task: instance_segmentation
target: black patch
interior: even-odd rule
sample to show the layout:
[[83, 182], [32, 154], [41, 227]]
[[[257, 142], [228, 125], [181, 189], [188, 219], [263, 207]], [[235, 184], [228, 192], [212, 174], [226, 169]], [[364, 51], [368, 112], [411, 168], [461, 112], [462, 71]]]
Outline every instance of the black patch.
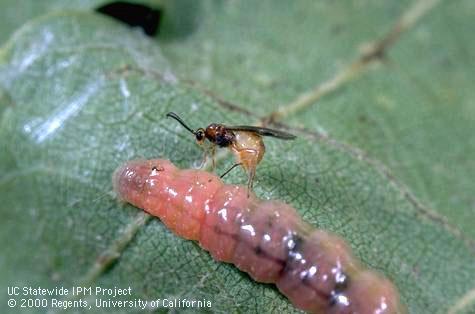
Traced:
[[294, 233], [292, 237], [288, 242], [292, 241], [293, 243], [291, 247], [288, 247], [289, 250], [288, 255], [293, 257], [297, 253], [301, 250], [304, 240], [302, 237], [295, 233]]
[[218, 134], [215, 139], [215, 143], [219, 146], [222, 147], [227, 145], [228, 144], [225, 136], [221, 134]]
[[304, 285], [308, 285], [309, 283], [309, 277], [308, 272], [304, 272], [306, 273], [302, 276], [301, 277], [300, 279], [301, 281]]
[[345, 290], [348, 289], [350, 282], [349, 276], [345, 273], [343, 272], [339, 275], [341, 276], [340, 281], [337, 281], [329, 299], [329, 307], [331, 307], [337, 304], [338, 302], [338, 297], [342, 295]]
[[330, 308], [331, 307], [332, 307], [336, 305], [337, 303], [338, 294], [332, 293], [328, 303]]
[[287, 257], [285, 261], [284, 266], [281, 272], [281, 276], [292, 269], [292, 264], [294, 261], [297, 254], [301, 250], [304, 240], [303, 238], [296, 233], [294, 233], [291, 238], [287, 241], [287, 247], [288, 251], [287, 253]]
[[158, 172], [164, 171], [164, 168], [162, 167], [153, 166], [152, 169], [152, 171], [160, 171]]
[[348, 287], [350, 283], [350, 279], [348, 275], [346, 273], [342, 272], [341, 272], [340, 277], [341, 275], [341, 280], [336, 282], [334, 289], [334, 290], [336, 293], [340, 293], [346, 290]]
[[158, 33], [160, 21], [163, 13], [161, 9], [155, 9], [141, 4], [131, 3], [123, 1], [114, 1], [97, 8], [96, 11], [100, 13], [111, 17], [133, 27], [138, 27], [142, 28], [145, 34], [152, 37]]
[[232, 143], [234, 136], [230, 134], [227, 133], [229, 132], [224, 132], [220, 134], [217, 134], [215, 140], [215, 144], [219, 146], [220, 147], [226, 147], [230, 145]]
[[257, 246], [254, 250], [255, 254], [259, 256], [260, 254], [261, 256], [263, 252], [260, 246]]

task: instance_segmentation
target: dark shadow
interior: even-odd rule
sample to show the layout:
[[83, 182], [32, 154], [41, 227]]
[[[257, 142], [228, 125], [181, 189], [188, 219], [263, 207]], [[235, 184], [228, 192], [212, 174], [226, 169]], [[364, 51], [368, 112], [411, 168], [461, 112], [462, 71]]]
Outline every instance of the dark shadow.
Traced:
[[126, 24], [132, 27], [139, 27], [143, 30], [145, 34], [152, 37], [158, 34], [163, 14], [163, 10], [159, 8], [153, 8], [145, 5], [120, 1], [115, 1], [106, 4], [100, 7], [96, 8], [96, 12], [109, 16]]
[[161, 2], [159, 7], [153, 7], [148, 5], [135, 3], [124, 1], [113, 1], [96, 8], [95, 11], [113, 18], [132, 27], [139, 27], [143, 30], [145, 34], [151, 37], [157, 37], [161, 40], [170, 41], [186, 37], [193, 32], [198, 27], [199, 21], [199, 14], [201, 6], [200, 1], [192, 0], [165, 0]]

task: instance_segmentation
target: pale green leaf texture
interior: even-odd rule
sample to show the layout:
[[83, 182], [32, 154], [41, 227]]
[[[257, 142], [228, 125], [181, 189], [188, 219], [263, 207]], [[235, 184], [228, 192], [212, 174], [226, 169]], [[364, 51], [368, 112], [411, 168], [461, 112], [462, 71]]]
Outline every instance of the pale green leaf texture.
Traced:
[[[175, 236], [155, 217], [139, 225], [140, 210], [118, 202], [112, 192], [111, 173], [124, 161], [136, 158], [166, 158], [186, 169], [200, 161], [202, 153], [182, 127], [163, 116], [171, 110], [181, 114], [194, 128], [213, 122], [249, 125], [333, 75], [353, 59], [360, 43], [380, 37], [409, 6], [410, 2], [355, 1], [348, 5], [319, 1], [301, 1], [292, 6], [284, 1], [204, 1], [190, 6], [165, 3], [167, 15], [158, 39], [151, 39], [114, 21], [84, 10], [97, 2], [81, 2], [81, 11], [39, 10], [5, 41], [0, 51], [0, 246], [0, 277], [2, 286], [72, 287], [87, 278], [100, 287], [132, 287], [132, 299], [182, 298], [211, 300], [213, 307], [206, 312], [297, 312], [274, 286], [257, 283], [233, 266], [216, 262], [198, 245]], [[438, 6], [390, 50], [386, 64], [358, 78], [315, 104], [283, 119], [284, 124], [327, 132], [332, 140], [320, 140], [317, 134], [297, 131], [299, 138], [292, 142], [268, 139], [266, 156], [257, 171], [256, 193], [262, 198], [280, 199], [292, 204], [309, 223], [319, 228], [329, 229], [343, 236], [365, 264], [384, 273], [396, 284], [411, 313], [444, 313], [475, 286], [475, 272], [473, 175], [474, 129], [473, 89], [473, 48], [467, 32], [471, 1], [460, 1], [460, 7], [448, 4]], [[121, 241], [117, 259], [105, 270], [91, 275], [97, 259], [113, 248], [117, 240]], [[238, 170], [225, 179], [230, 183], [245, 183], [246, 177]], [[7, 307], [6, 288], [0, 295], [0, 312], [18, 312]], [[218, 173], [233, 161], [229, 154], [220, 159]], [[452, 18], [451, 31], [444, 28], [444, 18]], [[136, 225], [137, 233], [126, 231]], [[465, 312], [475, 309], [467, 304]], [[122, 312], [139, 312], [134, 308]]]

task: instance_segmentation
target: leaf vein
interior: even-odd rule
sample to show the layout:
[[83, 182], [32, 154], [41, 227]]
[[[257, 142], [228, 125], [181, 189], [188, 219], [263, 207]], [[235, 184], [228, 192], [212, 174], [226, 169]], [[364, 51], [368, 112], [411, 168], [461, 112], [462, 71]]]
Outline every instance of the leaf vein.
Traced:
[[410, 29], [425, 15], [434, 7], [437, 5], [440, 0], [420, 0], [401, 15], [394, 25], [386, 35], [380, 39], [367, 44], [364, 50], [357, 56], [355, 60], [338, 72], [331, 78], [317, 85], [313, 89], [304, 92], [297, 96], [294, 100], [287, 104], [282, 106], [269, 114], [267, 119], [271, 121], [278, 121], [285, 117], [305, 109], [310, 106], [323, 97], [337, 90], [353, 79], [362, 75], [372, 65], [384, 59], [387, 52], [396, 42], [402, 34]]

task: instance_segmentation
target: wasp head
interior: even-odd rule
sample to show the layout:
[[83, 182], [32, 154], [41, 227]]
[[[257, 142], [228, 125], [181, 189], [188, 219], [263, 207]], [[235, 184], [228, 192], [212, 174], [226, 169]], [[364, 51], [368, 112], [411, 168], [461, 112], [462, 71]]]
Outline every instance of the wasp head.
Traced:
[[198, 144], [202, 144], [204, 141], [206, 137], [205, 130], [202, 128], [198, 128], [194, 133], [196, 140]]

